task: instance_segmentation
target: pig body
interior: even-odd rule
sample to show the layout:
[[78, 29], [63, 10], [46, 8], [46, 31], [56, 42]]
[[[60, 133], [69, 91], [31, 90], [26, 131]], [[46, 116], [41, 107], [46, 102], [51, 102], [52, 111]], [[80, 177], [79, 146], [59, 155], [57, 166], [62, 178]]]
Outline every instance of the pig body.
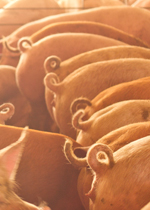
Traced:
[[4, 148], [0, 150], [0, 182], [1, 186], [0, 197], [0, 206], [1, 210], [18, 210], [22, 209], [27, 210], [49, 210], [51, 209], [47, 207], [39, 208], [34, 205], [24, 201], [14, 193], [13, 189], [14, 187], [14, 181], [18, 165], [19, 165], [19, 161], [20, 161], [23, 150], [24, 145], [27, 138], [27, 130], [25, 129], [22, 133], [20, 137], [17, 141], [17, 142], [11, 144]]
[[[111, 132], [99, 139], [96, 143], [101, 143], [109, 146], [113, 151], [114, 152], [121, 148], [127, 144], [141, 138], [148, 136], [150, 133], [149, 131], [150, 127], [150, 123], [148, 122], [141, 122], [139, 123], [135, 123], [124, 126]], [[89, 208], [89, 200], [87, 196], [86, 195], [90, 189], [91, 188], [91, 184], [93, 180], [93, 175], [90, 169], [88, 169], [85, 167], [81, 169], [78, 179], [78, 192], [81, 200], [86, 210], [90, 209]]]
[[114, 103], [121, 101], [135, 99], [150, 99], [149, 96], [149, 91], [150, 85], [149, 87], [150, 78], [148, 77], [144, 78], [141, 78], [134, 81], [129, 82], [125, 82], [121, 84], [116, 85], [105, 90], [100, 93], [91, 101], [87, 99], [78, 98], [77, 100], [72, 103], [72, 108], [74, 111], [79, 104], [81, 108], [83, 105], [88, 104], [88, 105], [85, 109], [84, 116], [84, 120], [89, 118], [92, 114], [99, 110], [104, 108]]
[[139, 122], [126, 125], [112, 131], [105, 135], [96, 142], [108, 145], [113, 151], [116, 151], [127, 144], [131, 142], [144, 137], [150, 135], [149, 129], [150, 125], [150, 123], [149, 121], [145, 121], [143, 122]]
[[[14, 47], [17, 43], [20, 38], [25, 36], [29, 36], [31, 35], [42, 28], [50, 24], [59, 22], [72, 21], [90, 21], [97, 22], [112, 26], [142, 40], [149, 45], [149, 36], [146, 34], [149, 34], [149, 22], [150, 16], [149, 11], [129, 6], [118, 6], [110, 7], [112, 6], [108, 7], [100, 7], [91, 9], [87, 9], [85, 10], [72, 13], [68, 13], [56, 15], [51, 17], [46, 17], [36, 21], [32, 21], [31, 23], [28, 23], [23, 26], [20, 27], [9, 36], [8, 35], [7, 39], [10, 45], [12, 42]], [[120, 24], [120, 20], [124, 23], [126, 24]], [[138, 17], [140, 17], [140, 20], [138, 20]]]
[[[135, 37], [140, 39], [149, 46], [150, 44], [149, 35], [148, 37], [149, 32], [150, 16], [149, 11], [140, 8], [128, 6], [116, 6], [112, 7], [110, 6], [108, 7], [101, 7], [89, 9], [72, 13], [59, 14], [51, 17], [46, 17], [36, 21], [33, 21], [22, 26], [11, 34], [7, 39], [10, 44], [15, 43], [13, 44], [16, 48], [16, 42], [17, 44], [19, 38], [32, 35], [33, 33], [46, 26], [49, 24], [60, 22], [71, 21], [90, 21], [97, 22], [112, 26], [129, 34], [134, 36]], [[120, 20], [124, 23], [125, 24], [120, 24]], [[140, 16], [140, 21], [139, 19]]]
[[[29, 40], [25, 39], [20, 40], [19, 44], [19, 48], [21, 49], [22, 54], [19, 61], [18, 65], [16, 69], [16, 78], [17, 84], [20, 90], [27, 99], [32, 102], [39, 102], [44, 101], [44, 90], [43, 79], [45, 75], [44, 66], [44, 61], [48, 56], [53, 55], [59, 56], [63, 60], [67, 59], [75, 55], [94, 49], [101, 48], [109, 46], [124, 45], [125, 43], [112, 39], [102, 36], [95, 35], [91, 34], [79, 33], [62, 33], [64, 34], [59, 34], [48, 36], [44, 38], [33, 44]], [[23, 46], [23, 42], [29, 43], [29, 46]], [[79, 43], [81, 44], [74, 45], [74, 43]], [[34, 57], [36, 59], [33, 59], [33, 55]], [[43, 53], [40, 52], [43, 50]]]
[[[86, 21], [68, 21], [66, 22], [60, 22], [48, 25], [34, 33], [29, 37], [29, 38], [33, 44], [34, 43], [45, 37], [53, 34], [64, 33], [72, 32], [73, 33], [87, 33], [100, 35], [115, 39], [123, 42], [130, 45], [139, 46], [147, 48], [146, 44], [145, 44], [140, 40], [126, 33], [111, 26], [104, 24], [96, 22]], [[3, 38], [2, 54], [0, 62], [3, 65], [8, 65], [17, 66], [20, 56], [20, 51], [16, 48], [10, 47], [12, 46], [7, 43], [6, 37], [4, 40]]]
[[[150, 157], [149, 149], [150, 141], [150, 135], [145, 137], [137, 140], [123, 147], [118, 150], [113, 154], [109, 147], [105, 145], [101, 144], [96, 144], [92, 145], [87, 154], [87, 161], [89, 165], [92, 169], [94, 174], [93, 182], [90, 190], [88, 194], [90, 201], [89, 210], [105, 209], [109, 209], [111, 205], [111, 209], [121, 209], [125, 210], [128, 209], [139, 210], [145, 205], [149, 202], [149, 196], [150, 192], [149, 188], [150, 182], [150, 177], [149, 179], [150, 171], [148, 165], [149, 165]], [[102, 161], [100, 158], [100, 152], [104, 152], [108, 158]]]
[[[101, 138], [95, 143], [99, 143], [107, 145], [114, 151], [112, 152], [114, 152], [126, 145], [132, 142], [149, 135], [150, 133], [150, 123], [148, 122], [138, 122], [140, 123], [135, 123], [124, 126], [112, 131]], [[78, 178], [78, 192], [81, 200], [86, 210], [89, 210], [89, 199], [86, 195], [91, 188], [91, 184], [93, 180], [93, 174], [90, 168], [86, 167], [87, 166], [87, 162], [85, 160], [85, 164], [81, 164], [81, 160], [77, 156], [73, 156], [70, 152], [68, 154], [68, 150], [66, 146], [66, 144], [64, 148], [66, 157], [72, 165], [76, 168], [77, 168], [81, 169]], [[76, 151], [76, 149], [84, 150], [89, 151], [87, 150], [91, 147], [83, 147], [83, 146], [79, 148], [75, 148], [74, 151]]]
[[[71, 113], [69, 112], [71, 104], [73, 100], [80, 96], [87, 97], [91, 99], [102, 91], [113, 85], [121, 83], [127, 81], [135, 80], [142, 77], [148, 76], [147, 72], [149, 71], [149, 66], [146, 71], [144, 68], [146, 67], [145, 62], [150, 62], [144, 58], [144, 60], [140, 59], [117, 59], [119, 60], [114, 60], [99, 62], [84, 66], [78, 69], [72, 73], [67, 76], [63, 81], [59, 83], [57, 75], [53, 73], [49, 73], [45, 78], [46, 94], [46, 102], [49, 112], [49, 113], [53, 113], [53, 117], [55, 120], [62, 133], [75, 138], [76, 134], [75, 130], [71, 125]], [[50, 90], [54, 93], [53, 105], [49, 98]]]
[[59, 77], [59, 78], [61, 82], [64, 78], [75, 70], [85, 65], [100, 61], [123, 58], [141, 58], [150, 59], [150, 50], [142, 47], [133, 46], [127, 45], [123, 45], [125, 46], [114, 46], [97, 49], [85, 52], [75, 56], [63, 61], [60, 60], [62, 59], [56, 56], [50, 56], [45, 60], [44, 64], [46, 72], [52, 72], [56, 73]]
[[88, 21], [68, 21], [66, 22], [60, 22], [48, 25], [34, 33], [30, 36], [31, 41], [34, 43], [38, 41], [46, 36], [58, 33], [65, 33], [69, 32], [78, 33], [87, 33], [100, 35], [115, 39], [123, 42], [130, 45], [134, 45], [144, 47], [149, 47], [139, 39], [123, 31], [109, 25], [103, 24], [103, 23]]
[[[19, 187], [15, 188], [15, 193], [25, 201], [37, 205], [43, 200], [44, 201], [54, 210], [64, 210], [77, 209], [82, 210], [84, 209], [79, 198], [76, 187], [77, 183], [77, 179], [79, 171], [75, 170], [72, 166], [68, 164], [62, 150], [65, 140], [65, 136], [59, 134], [55, 134], [33, 130], [29, 130], [29, 134], [24, 149], [20, 163], [18, 167], [16, 176], [15, 180]], [[12, 127], [4, 125], [0, 125], [0, 133], [1, 137], [0, 142], [0, 147], [1, 149], [7, 146], [16, 141], [22, 130], [22, 128]], [[80, 146], [76, 142], [72, 140], [76, 146]]]
[[[48, 56], [44, 62], [44, 66], [46, 73], [54, 72], [55, 73], [59, 76], [59, 80], [62, 81], [67, 76], [74, 71], [79, 68], [85, 65], [100, 61], [123, 58], [144, 58], [149, 59], [150, 57], [150, 50], [148, 49], [135, 46], [123, 45], [125, 46], [116, 46], [108, 47], [97, 49], [83, 53], [79, 54], [61, 62], [60, 58], [56, 56]], [[50, 93], [46, 94], [47, 98], [48, 96], [47, 101], [49, 101], [53, 100], [53, 94]], [[50, 114], [53, 119], [52, 109], [48, 106], [47, 106]]]
[[[146, 46], [148, 45], [149, 47], [149, 40], [148, 42], [149, 36], [146, 34], [149, 34], [149, 12], [138, 8], [133, 8], [129, 6], [123, 7], [118, 7], [118, 6], [113, 8], [111, 7], [106, 7], [90, 9], [83, 11], [73, 13], [63, 14], [56, 15], [52, 17], [48, 17], [26, 24], [24, 26], [20, 27], [6, 38], [9, 45], [16, 47], [19, 39], [26, 36], [30, 36], [42, 28], [47, 26], [48, 25], [61, 22], [76, 21], [89, 21], [96, 22], [110, 26], [111, 26], [139, 39], [143, 41]], [[8, 60], [4, 56], [3, 59], [3, 64], [12, 65], [17, 65], [18, 60], [20, 55], [17, 55], [15, 59], [16, 59], [15, 63], [12, 58]], [[2, 52], [6, 56], [14, 57], [14, 53], [7, 52], [5, 48], [3, 50], [3, 40], [1, 40], [0, 45], [0, 55]], [[120, 24], [120, 19], [125, 23], [126, 24]], [[139, 21], [141, 22], [137, 21], [139, 16], [141, 17]]]
[[96, 112], [87, 120], [86, 121], [82, 120], [82, 116], [84, 116], [84, 111], [80, 110], [76, 113], [74, 115], [72, 119], [72, 123], [75, 128], [79, 132], [76, 139], [77, 142], [84, 146], [89, 146], [96, 142], [96, 141], [104, 136], [110, 132], [123, 126], [134, 123], [139, 122], [149, 121], [150, 100], [128, 100], [126, 101], [122, 101], [111, 105], [103, 109]]

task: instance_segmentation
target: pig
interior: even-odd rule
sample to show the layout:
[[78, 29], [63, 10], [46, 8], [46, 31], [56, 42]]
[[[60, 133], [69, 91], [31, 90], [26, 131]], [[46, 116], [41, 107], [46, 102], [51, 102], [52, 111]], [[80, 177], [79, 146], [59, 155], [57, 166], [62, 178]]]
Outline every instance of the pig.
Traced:
[[[90, 99], [90, 100], [94, 98], [98, 94], [108, 88], [117, 84], [129, 81], [148, 76], [149, 66], [150, 61], [147, 59], [138, 59], [134, 58], [132, 59], [118, 59], [100, 62], [96, 62], [82, 67], [76, 70], [67, 76], [63, 81], [59, 82], [59, 77], [54, 73], [48, 73], [44, 79], [44, 83], [46, 88], [45, 93], [45, 98], [49, 113], [52, 113], [52, 118], [54, 119], [60, 130], [60, 132], [75, 139], [76, 137], [76, 133], [75, 129], [71, 126], [71, 116], [70, 107], [74, 100], [79, 97], [86, 97]], [[49, 100], [51, 97], [51, 91], [54, 94], [53, 101]], [[148, 63], [147, 70], [143, 70]]]
[[[44, 201], [53, 210], [84, 210], [77, 191], [77, 179], [79, 172], [78, 170], [74, 169], [74, 167], [68, 164], [63, 152], [63, 144], [64, 146], [66, 136], [59, 134], [47, 132], [28, 129], [28, 138], [25, 144], [22, 156], [18, 167], [17, 172], [15, 179], [16, 182], [19, 187], [15, 188], [15, 193], [25, 201], [38, 206], [40, 201]], [[16, 142], [21, 133], [23, 128], [5, 125], [0, 125], [0, 149], [4, 148], [12, 143]], [[80, 145], [72, 139], [68, 137], [73, 143], [74, 147], [80, 147]], [[79, 155], [80, 157], [80, 150]]]
[[27, 142], [27, 137], [28, 133], [27, 132], [27, 128], [25, 128], [22, 132], [20, 138], [15, 142], [0, 150], [0, 175], [1, 181], [0, 202], [0, 209], [3, 210], [18, 210], [22, 209], [27, 210], [50, 210], [50, 208], [48, 207], [39, 208], [34, 205], [24, 201], [21, 198], [15, 194], [13, 189], [15, 184], [15, 178], [21, 157], [26, 140]]
[[86, 156], [87, 162], [93, 172], [93, 181], [91, 186], [91, 190], [87, 194], [90, 200], [89, 205], [89, 209], [93, 210], [102, 209], [109, 209], [110, 207], [114, 210], [119, 209], [126, 209], [140, 210], [143, 206], [149, 202], [150, 187], [150, 177], [149, 179], [150, 170], [148, 166], [150, 159], [149, 147], [150, 143], [150, 135], [145, 137], [137, 140], [121, 148], [113, 153], [111, 149], [107, 145], [101, 144], [93, 144], [88, 151]]
[[[22, 25], [23, 25], [30, 22], [31, 21], [37, 20], [44, 17], [54, 15], [59, 14], [64, 11], [62, 10], [61, 10], [58, 4], [55, 0], [48, 0], [44, 1], [40, 0], [32, 1], [32, 2], [28, 0], [15, 0], [11, 1], [3, 7], [4, 8], [0, 10], [0, 20], [1, 24], [0, 29], [0, 37], [9, 35], [18, 28]], [[44, 8], [56, 8], [50, 10]], [[25, 14], [28, 13], [28, 15]], [[40, 11], [39, 9], [40, 7]]]
[[[146, 44], [145, 44], [140, 40], [126, 33], [111, 26], [95, 22], [87, 21], [68, 21], [66, 22], [60, 22], [48, 25], [34, 33], [29, 37], [29, 38], [33, 44], [34, 43], [47, 36], [58, 33], [74, 32], [75, 33], [88, 33], [106, 36], [121, 41], [130, 45], [134, 45], [143, 47], [147, 48]], [[1, 55], [0, 64], [5, 65], [11, 65], [15, 67], [16, 67], [19, 61], [20, 56], [20, 52], [18, 48], [13, 47], [8, 44], [6, 38], [3, 38], [3, 45]]]
[[[6, 37], [8, 44], [14, 47], [17, 47], [18, 40], [23, 37], [28, 36], [30, 36], [37, 31], [46, 26], [54, 23], [70, 21], [88, 21], [97, 22], [111, 26], [112, 26], [133, 36], [142, 40], [146, 44], [147, 42], [149, 31], [148, 32], [149, 26], [149, 15], [148, 11], [144, 11], [140, 9], [134, 7], [134, 8], [129, 6], [125, 7], [120, 7], [116, 6], [118, 7], [107, 7], [88, 9], [83, 11], [65, 14], [59, 14], [52, 17], [48, 17], [35, 21], [25, 24], [17, 29], [12, 33], [8, 36]], [[3, 42], [1, 39], [0, 44], [0, 54], [2, 53], [3, 47]], [[124, 24], [120, 24], [120, 19], [119, 21], [118, 16], [122, 18], [122, 22], [126, 23]], [[141, 17], [140, 19], [141, 23], [140, 24], [138, 20], [137, 22], [139, 16]], [[14, 56], [12, 54], [8, 56]], [[133, 29], [136, 28], [136, 30]], [[134, 19], [133, 17], [134, 14]], [[127, 25], [130, 24], [129, 26]]]
[[150, 122], [148, 121], [144, 121], [142, 122], [138, 122], [126, 125], [112, 131], [105, 135], [96, 142], [101, 143], [109, 145], [113, 151], [116, 151], [127, 144], [140, 138], [142, 138], [146, 136], [150, 135], [149, 129], [150, 125]]
[[87, 33], [100, 35], [115, 39], [119, 41], [121, 41], [127, 44], [132, 45], [144, 47], [148, 48], [148, 47], [143, 41], [138, 38], [134, 37], [134, 36], [127, 33], [112, 26], [104, 24], [99, 22], [86, 21], [81, 21], [77, 20], [79, 21], [72, 21], [58, 22], [48, 25], [37, 31], [30, 36], [30, 38], [33, 43], [38, 41], [46, 36], [58, 33], [63, 33], [72, 32], [77, 33], [75, 32], [83, 33]]
[[74, 100], [71, 105], [71, 112], [74, 113], [78, 108], [78, 107], [82, 108], [84, 107], [85, 108], [83, 120], [88, 119], [91, 115], [97, 111], [106, 107], [114, 103], [121, 101], [135, 99], [150, 99], [149, 96], [149, 87], [150, 77], [146, 76], [148, 77], [138, 79], [134, 81], [126, 82], [116, 85], [105, 90], [99, 93], [96, 97], [91, 100], [90, 100], [87, 98], [83, 98], [81, 97]]
[[[43, 124], [35, 127], [41, 129], [45, 131], [58, 132], [59, 130], [58, 126], [50, 119], [46, 108], [44, 92], [44, 88], [43, 79], [45, 75], [43, 63], [45, 58], [49, 55], [54, 54], [61, 56], [62, 60], [66, 59], [72, 56], [88, 50], [97, 48], [102, 47], [116, 45], [124, 45], [125, 43], [116, 40], [101, 36], [88, 34], [78, 33], [63, 33], [65, 34], [52, 35], [44, 38], [34, 44], [32, 44], [29, 40], [25, 38], [21, 39], [19, 43], [19, 47], [22, 53], [19, 63], [16, 69], [16, 79], [17, 85], [20, 91], [23, 95], [30, 103], [31, 108], [33, 111], [31, 122], [35, 117], [36, 121], [32, 124], [40, 122]], [[39, 56], [39, 52], [44, 48], [45, 49], [43, 54], [40, 54], [40, 59], [33, 60], [33, 54]], [[74, 46], [74, 41], [82, 43], [75, 47]], [[41, 118], [45, 119], [36, 119], [40, 112], [42, 113]], [[24, 42], [29, 43], [29, 46], [23, 46]], [[47, 46], [48, 44], [52, 46], [49, 49]], [[36, 65], [38, 69], [38, 75], [37, 72]], [[90, 39], [90, 44], [88, 43]], [[62, 50], [59, 49], [62, 48]]]
[[82, 116], [84, 116], [84, 110], [78, 110], [74, 115], [72, 118], [72, 124], [73, 126], [78, 132], [76, 139], [77, 142], [84, 146], [89, 146], [95, 143], [96, 141], [104, 136], [110, 132], [125, 125], [134, 123], [139, 122], [149, 121], [150, 120], [149, 116], [150, 106], [150, 100], [129, 100], [125, 101], [122, 101], [111, 105], [94, 113], [88, 120], [84, 121], [82, 120]]
[[[29, 39], [25, 38], [20, 39], [18, 45], [22, 53], [18, 64], [16, 70], [16, 79], [17, 85], [21, 93], [31, 102], [36, 103], [44, 101], [44, 87], [43, 80], [45, 75], [44, 66], [44, 61], [48, 56], [53, 55], [59, 56], [63, 60], [67, 59], [75, 55], [91, 50], [105, 47], [110, 46], [125, 45], [125, 43], [109, 38], [103, 36], [91, 34], [83, 33], [63, 33], [61, 34], [57, 34], [48, 36], [44, 38], [33, 44], [31, 42]], [[79, 43], [81, 44], [74, 45], [74, 43]], [[33, 55], [34, 57], [36, 59], [33, 59]], [[43, 53], [41, 54], [42, 49]]]
[[[140, 46], [146, 48], [147, 48], [147, 45], [145, 44], [140, 40], [135, 37], [131, 36], [131, 35], [126, 33], [111, 26], [104, 24], [96, 22], [86, 21], [68, 21], [66, 22], [60, 22], [48, 25], [34, 33], [33, 33], [29, 38], [33, 44], [34, 43], [47, 36], [58, 33], [64, 33], [68, 32], [79, 33], [88, 33], [106, 36], [121, 41], [130, 45]], [[20, 52], [19, 49], [13, 47], [8, 44], [6, 38], [3, 38], [2, 57], [1, 55], [0, 63], [4, 65], [11, 65], [15, 67], [16, 67], [19, 61], [20, 56]]]
[[60, 57], [56, 56], [53, 55], [46, 58], [44, 62], [44, 66], [46, 73], [53, 72], [55, 72], [59, 77], [60, 81], [61, 81], [69, 74], [75, 70], [85, 65], [100, 61], [123, 58], [141, 58], [150, 59], [150, 50], [143, 47], [133, 46], [128, 45], [124, 45], [122, 46], [114, 46], [96, 49], [82, 53], [78, 55], [72, 57], [66, 60], [62, 61]]
[[[109, 6], [107, 7], [99, 7], [90, 9], [86, 9], [82, 11], [79, 11], [71, 13], [65, 13], [43, 18], [39, 20], [33, 21], [24, 25], [20, 27], [8, 36], [7, 35], [7, 40], [9, 44], [10, 44], [14, 47], [17, 47], [17, 43], [20, 38], [23, 37], [32, 35], [34, 33], [40, 29], [50, 24], [59, 22], [74, 21], [90, 21], [102, 23], [107, 25], [112, 26], [129, 34], [143, 41], [146, 45], [150, 46], [150, 39], [148, 35], [149, 35], [150, 16], [149, 11], [141, 9], [136, 7], [126, 6]], [[120, 24], [120, 22], [122, 22], [125, 24]], [[139, 19], [140, 16], [140, 21]]]
[[[126, 126], [121, 127], [118, 129], [112, 131], [101, 138], [95, 143], [98, 143], [108, 145], [113, 151], [114, 152], [126, 145], [132, 142], [149, 135], [150, 133], [150, 123], [149, 121], [147, 122], [140, 122], [126, 125]], [[79, 170], [80, 168], [80, 172], [78, 178], [78, 192], [81, 200], [86, 210], [89, 210], [89, 200], [87, 196], [86, 195], [90, 189], [93, 178], [92, 172], [88, 166], [87, 168], [87, 162], [83, 159], [82, 159], [75, 155], [74, 154], [76, 150], [80, 150], [89, 151], [87, 150], [91, 147], [90, 146], [86, 147], [81, 146], [80, 148], [74, 148], [74, 152], [72, 147], [72, 143], [67, 139], [64, 146], [64, 153], [67, 159], [75, 168]]]
[[[57, 56], [50, 56], [45, 59], [44, 64], [44, 68], [46, 72], [47, 73], [52, 72], [56, 73], [59, 77], [60, 82], [61, 81], [69, 74], [75, 70], [85, 65], [96, 62], [101, 61], [114, 59], [123, 58], [132, 58], [130, 57], [139, 58], [144, 58], [149, 59], [150, 57], [150, 53], [149, 49], [138, 47], [130, 46], [126, 45], [128, 46], [116, 46], [103, 48], [97, 49], [83, 53], [79, 54], [61, 62], [61, 59]], [[51, 94], [51, 96], [49, 91], [48, 97], [50, 97], [46, 100], [49, 101], [53, 100], [53, 94]], [[53, 115], [51, 110], [48, 105], [48, 109], [50, 114], [53, 120]]]
[[[47, 36], [58, 33], [74, 32], [85, 33], [89, 33], [93, 34], [102, 35], [111, 38], [127, 43], [127, 44], [139, 46], [148, 48], [148, 46], [139, 39], [136, 38], [136, 37], [129, 35], [131, 34], [126, 33], [123, 31], [116, 28], [102, 23], [89, 21], [67, 21], [65, 22], [60, 22], [52, 24], [50, 24], [37, 31], [30, 36], [29, 37], [32, 43], [33, 42], [34, 43]], [[6, 39], [4, 39], [4, 43], [8, 50], [9, 50], [16, 53], [20, 51], [12, 47], [8, 44]]]

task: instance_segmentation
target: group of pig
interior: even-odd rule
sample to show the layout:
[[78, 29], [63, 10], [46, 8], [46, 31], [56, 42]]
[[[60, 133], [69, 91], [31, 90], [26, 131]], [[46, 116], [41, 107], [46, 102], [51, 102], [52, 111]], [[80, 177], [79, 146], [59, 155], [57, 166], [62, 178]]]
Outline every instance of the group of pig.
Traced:
[[34, 1], [24, 0], [2, 0], [0, 4], [0, 31], [0, 210], [130, 210], [150, 210], [150, 93], [150, 0], [73, 0], [38, 0]]

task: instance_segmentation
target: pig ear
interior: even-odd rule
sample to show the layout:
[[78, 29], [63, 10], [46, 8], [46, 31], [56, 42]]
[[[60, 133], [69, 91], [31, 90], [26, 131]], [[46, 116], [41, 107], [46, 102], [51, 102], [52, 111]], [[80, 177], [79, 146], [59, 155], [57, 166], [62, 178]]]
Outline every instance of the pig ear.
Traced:
[[25, 127], [21, 134], [21, 135], [17, 142], [13, 143], [7, 147], [3, 149], [0, 151], [0, 155], [1, 163], [5, 169], [9, 179], [13, 181], [15, 178], [16, 173], [21, 157], [23, 150], [24, 145], [27, 138], [28, 131], [28, 127]]
[[112, 151], [107, 145], [99, 143], [94, 143], [90, 148], [87, 153], [87, 161], [89, 165], [96, 174], [99, 175], [103, 174], [109, 168], [113, 167], [115, 162], [114, 163], [113, 153]]

